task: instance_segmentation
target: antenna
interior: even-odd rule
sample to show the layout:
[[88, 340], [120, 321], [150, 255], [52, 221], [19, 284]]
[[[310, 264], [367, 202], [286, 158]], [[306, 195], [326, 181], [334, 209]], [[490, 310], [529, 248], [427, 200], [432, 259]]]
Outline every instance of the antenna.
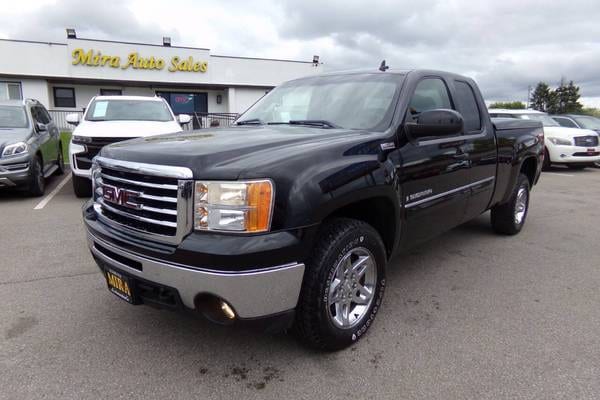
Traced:
[[386, 65], [386, 61], [384, 60], [383, 59], [379, 67], [380, 72], [381, 71], [384, 72], [389, 69], [389, 66]]

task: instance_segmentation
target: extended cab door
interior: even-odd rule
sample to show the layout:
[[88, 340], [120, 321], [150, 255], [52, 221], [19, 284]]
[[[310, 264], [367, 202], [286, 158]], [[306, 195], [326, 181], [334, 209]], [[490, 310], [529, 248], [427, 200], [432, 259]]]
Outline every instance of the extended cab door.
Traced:
[[[404, 131], [399, 139], [401, 160], [398, 171], [402, 188], [405, 223], [402, 240], [404, 248], [421, 242], [457, 225], [463, 220], [470, 189], [468, 185], [470, 181], [470, 161], [462, 135], [431, 137], [418, 139], [410, 138]], [[452, 98], [448, 82], [440, 76], [426, 76], [419, 80], [411, 93], [407, 111], [403, 122], [414, 122], [421, 112], [434, 109], [457, 109]]]
[[484, 212], [489, 206], [495, 186], [495, 178], [498, 159], [496, 138], [493, 126], [485, 111], [485, 104], [475, 84], [471, 80], [453, 79], [451, 87], [457, 108], [463, 117], [464, 123], [464, 129], [462, 149], [467, 156], [469, 164], [468, 182], [471, 191], [463, 220], [467, 221]]

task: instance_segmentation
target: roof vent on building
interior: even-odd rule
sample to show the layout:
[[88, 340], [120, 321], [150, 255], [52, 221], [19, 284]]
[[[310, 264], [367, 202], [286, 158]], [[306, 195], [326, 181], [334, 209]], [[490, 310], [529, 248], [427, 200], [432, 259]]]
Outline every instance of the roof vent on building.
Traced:
[[163, 37], [163, 46], [170, 47], [171, 45], [171, 39], [172, 38], [164, 36], [166, 37]]
[[76, 32], [74, 28], [66, 28], [66, 30], [67, 38], [71, 39], [75, 39], [77, 36], [76, 37]]

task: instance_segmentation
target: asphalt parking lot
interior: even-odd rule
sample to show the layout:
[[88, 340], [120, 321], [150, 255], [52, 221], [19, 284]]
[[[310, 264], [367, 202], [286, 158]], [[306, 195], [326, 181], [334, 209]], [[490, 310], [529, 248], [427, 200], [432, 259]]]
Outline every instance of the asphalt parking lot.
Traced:
[[[81, 200], [74, 197], [69, 181], [48, 201], [10, 192], [0, 193], [1, 248], [0, 277], [0, 399], [60, 398], [65, 399], [102, 398], [137, 399], [281, 398], [500, 399], [570, 399], [597, 398], [600, 391], [600, 168], [577, 171], [557, 169], [544, 175], [532, 195], [531, 209], [523, 232], [515, 237], [498, 237], [490, 231], [488, 213], [394, 260], [389, 267], [387, 292], [382, 309], [368, 335], [351, 349], [327, 355], [301, 348], [288, 334], [271, 335], [228, 329], [172, 312], [130, 306], [107, 291], [104, 279], [88, 254], [80, 214]], [[52, 179], [47, 194], [64, 181], [62, 177]]]

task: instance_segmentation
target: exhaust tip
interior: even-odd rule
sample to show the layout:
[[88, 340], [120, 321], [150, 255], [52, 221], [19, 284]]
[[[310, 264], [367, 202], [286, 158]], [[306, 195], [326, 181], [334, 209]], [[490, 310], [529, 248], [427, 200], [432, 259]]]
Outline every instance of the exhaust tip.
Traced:
[[198, 311], [205, 317], [211, 321], [220, 324], [225, 325], [233, 323], [237, 317], [237, 315], [233, 307], [225, 300], [217, 296], [209, 294], [201, 294], [196, 297], [195, 303], [197, 312]]

